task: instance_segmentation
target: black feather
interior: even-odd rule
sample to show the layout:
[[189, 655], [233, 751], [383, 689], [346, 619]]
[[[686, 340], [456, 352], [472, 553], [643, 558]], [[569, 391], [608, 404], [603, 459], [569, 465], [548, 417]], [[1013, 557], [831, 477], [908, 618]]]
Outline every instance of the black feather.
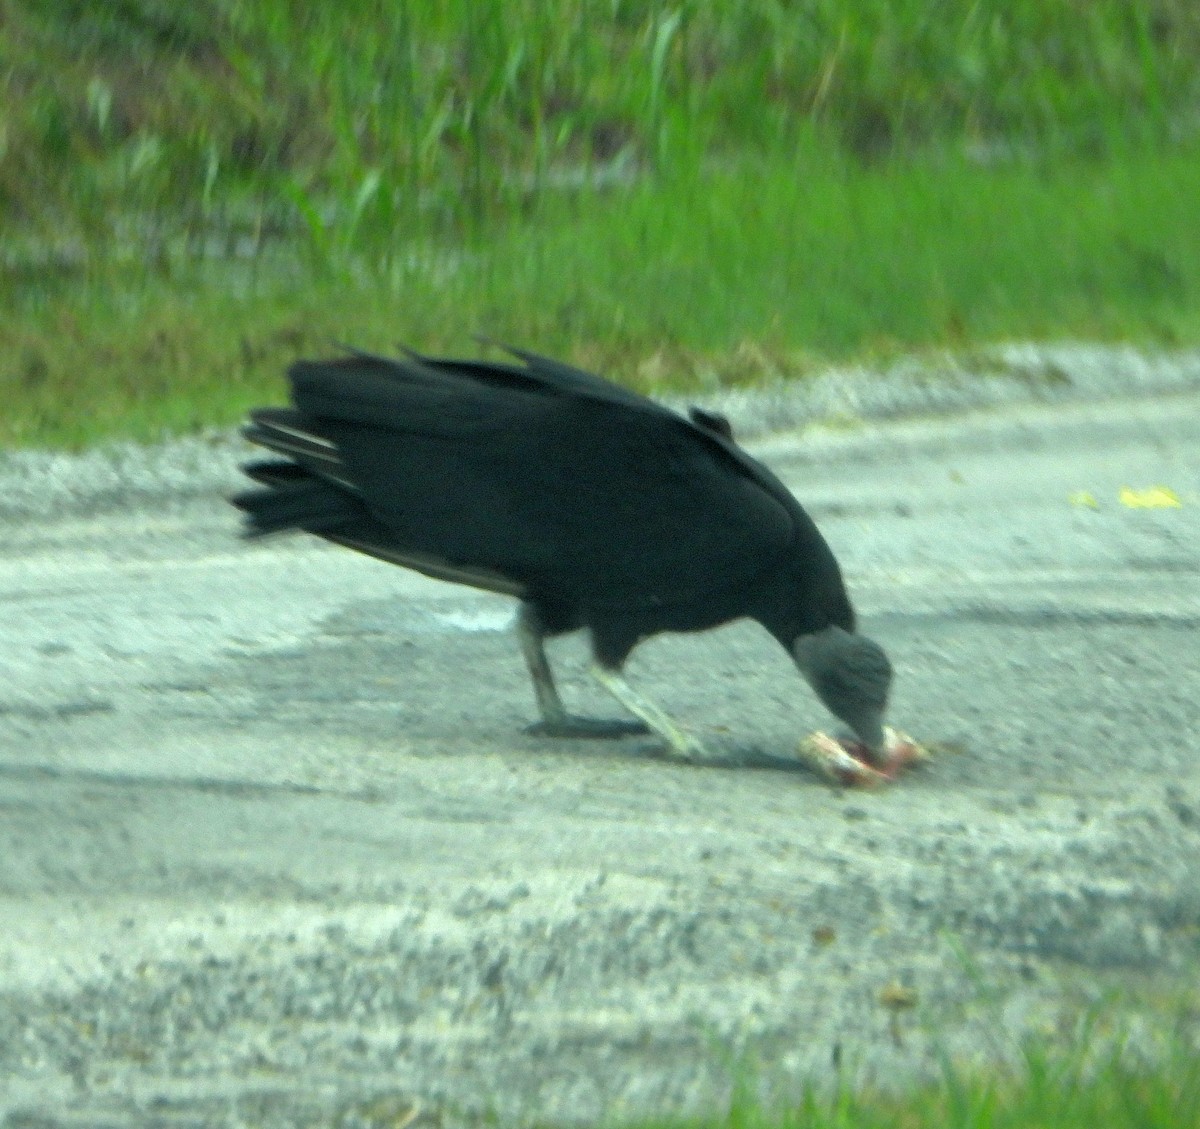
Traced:
[[746, 616], [757, 619], [790, 650], [797, 638], [833, 627], [853, 633], [854, 616], [836, 560], [809, 516], [775, 475], [736, 444], [726, 418], [693, 408], [690, 418], [582, 370], [515, 348], [516, 363], [432, 358], [409, 352], [397, 360], [356, 352], [332, 361], [299, 361], [288, 370], [293, 407], [256, 410], [245, 436], [283, 459], [249, 464], [245, 471], [261, 487], [236, 496], [252, 537], [293, 527], [423, 572], [522, 597], [552, 631], [589, 627], [596, 656], [605, 665], [617, 667], [639, 640], [663, 631], [696, 631]]

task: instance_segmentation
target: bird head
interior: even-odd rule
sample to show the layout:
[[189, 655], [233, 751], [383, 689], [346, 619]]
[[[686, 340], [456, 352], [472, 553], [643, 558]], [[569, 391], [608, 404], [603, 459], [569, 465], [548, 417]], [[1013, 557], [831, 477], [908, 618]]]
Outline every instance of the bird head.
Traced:
[[791, 652], [801, 673], [827, 708], [847, 725], [867, 748], [875, 753], [881, 752], [885, 742], [883, 723], [892, 675], [891, 664], [882, 648], [867, 637], [832, 626], [821, 631], [796, 637]]

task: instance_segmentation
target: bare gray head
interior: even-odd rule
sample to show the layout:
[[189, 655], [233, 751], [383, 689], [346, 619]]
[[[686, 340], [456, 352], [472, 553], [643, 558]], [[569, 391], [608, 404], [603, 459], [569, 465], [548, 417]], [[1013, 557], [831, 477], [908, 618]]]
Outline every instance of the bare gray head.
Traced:
[[883, 720], [892, 676], [892, 667], [883, 649], [869, 638], [832, 626], [822, 631], [797, 637], [791, 650], [798, 668], [825, 706], [848, 726], [871, 751], [880, 752], [884, 744]]

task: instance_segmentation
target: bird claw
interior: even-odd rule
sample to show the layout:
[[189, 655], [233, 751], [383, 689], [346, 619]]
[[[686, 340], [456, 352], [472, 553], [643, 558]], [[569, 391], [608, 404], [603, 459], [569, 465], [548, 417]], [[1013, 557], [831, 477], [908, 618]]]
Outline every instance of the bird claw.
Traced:
[[883, 756], [877, 758], [863, 745], [857, 741], [835, 738], [823, 732], [814, 733], [800, 741], [798, 755], [802, 761], [830, 780], [849, 787], [873, 788], [896, 779], [905, 768], [928, 758], [928, 750], [907, 735], [886, 726]]

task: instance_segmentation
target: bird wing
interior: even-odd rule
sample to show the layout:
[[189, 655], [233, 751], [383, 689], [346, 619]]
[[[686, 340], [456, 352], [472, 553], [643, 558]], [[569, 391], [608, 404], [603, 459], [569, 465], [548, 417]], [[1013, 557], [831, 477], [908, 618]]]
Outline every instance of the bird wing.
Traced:
[[521, 361], [521, 365], [484, 360], [437, 358], [406, 350], [408, 357], [429, 369], [487, 386], [511, 387], [516, 386], [538, 391], [544, 395], [585, 397], [638, 409], [665, 412], [669, 410], [628, 389], [596, 375], [554, 359], [508, 345], [499, 346]]
[[550, 398], [583, 399], [621, 407], [686, 424], [714, 451], [789, 509], [796, 505], [793, 496], [780, 479], [736, 444], [729, 420], [722, 415], [692, 405], [686, 418], [669, 408], [599, 376], [527, 350], [505, 345], [499, 346], [522, 361], [522, 365], [473, 359], [436, 358], [405, 348], [405, 359], [394, 359], [350, 348], [346, 357], [329, 361], [295, 363], [288, 372], [293, 385], [326, 382], [332, 374], [339, 373], [349, 380], [370, 374], [402, 385], [441, 389], [444, 395], [451, 386], [461, 395], [464, 381], [478, 388], [478, 396], [465, 399], [469, 409], [494, 420], [503, 393], [527, 393]]
[[749, 583], [786, 552], [794, 536], [798, 506], [778, 480], [727, 439], [631, 392], [537, 357], [538, 373], [529, 378], [527, 369], [462, 362], [393, 361], [360, 356], [329, 363], [300, 362], [290, 370], [295, 408], [256, 411], [246, 434], [252, 439], [295, 460], [309, 472], [354, 494], [387, 533], [388, 545], [354, 546], [390, 559], [436, 559], [452, 569], [484, 571], [511, 579], [515, 585], [597, 607], [631, 610], [681, 604]]

